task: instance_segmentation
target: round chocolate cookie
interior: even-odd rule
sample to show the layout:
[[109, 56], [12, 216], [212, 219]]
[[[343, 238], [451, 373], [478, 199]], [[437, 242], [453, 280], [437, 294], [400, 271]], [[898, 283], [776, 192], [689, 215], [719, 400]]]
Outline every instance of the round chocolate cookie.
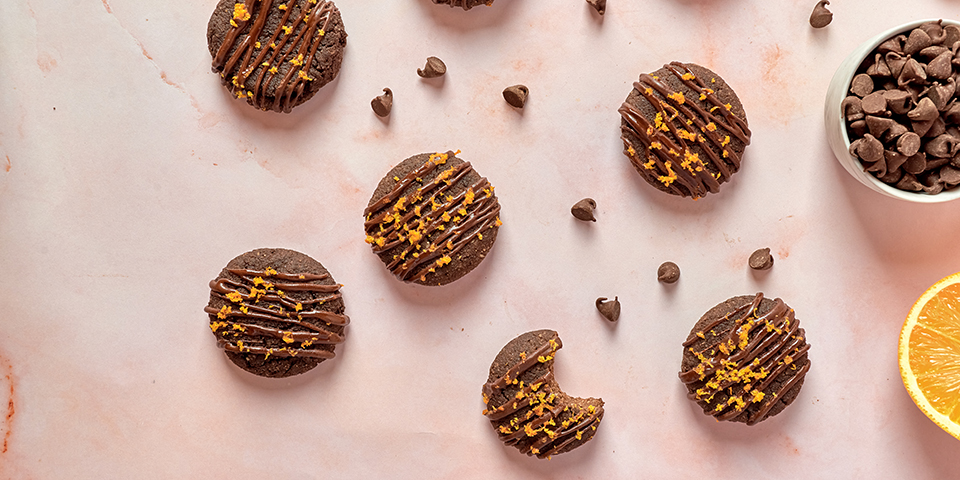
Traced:
[[207, 35], [208, 46], [213, 59], [212, 68], [215, 73], [219, 73], [223, 84], [231, 93], [260, 109], [289, 113], [291, 109], [312, 97], [318, 90], [336, 77], [340, 69], [347, 35], [344, 30], [339, 10], [332, 2], [324, 0], [286, 0], [282, 3], [265, 0], [220, 0], [209, 21]]
[[804, 378], [810, 367], [810, 361], [807, 354], [810, 347], [792, 309], [779, 299], [769, 300], [759, 293], [754, 296], [742, 296], [734, 297], [714, 307], [701, 317], [683, 344], [683, 357], [679, 376], [688, 389], [688, 397], [702, 407], [705, 414], [712, 415], [718, 420], [728, 420], [753, 425], [779, 413], [795, 399], [801, 389]]
[[457, 157], [455, 152], [421, 154], [408, 158], [395, 167], [381, 180], [364, 213], [365, 221], [366, 241], [391, 271], [401, 280], [426, 285], [444, 285], [459, 279], [480, 264], [494, 244], [501, 223], [499, 217], [500, 207], [491, 184], [472, 169], [471, 164]]
[[444, 4], [448, 5], [452, 7], [461, 7], [465, 10], [468, 10], [476, 6], [483, 5], [490, 6], [495, 0], [431, 0], [436, 4]]
[[350, 321], [344, 313], [344, 304], [337, 284], [323, 265], [305, 254], [285, 249], [257, 249], [234, 258], [209, 285], [211, 289], [210, 301], [204, 311], [209, 314], [210, 328], [231, 361], [244, 370], [265, 377], [288, 377], [306, 372], [326, 359], [333, 358], [335, 346], [344, 341], [344, 328]]
[[642, 74], [623, 104], [618, 110], [621, 116], [621, 134], [626, 154], [636, 169], [649, 184], [666, 193], [697, 198], [719, 191], [719, 187], [740, 169], [742, 155], [751, 135], [741, 102], [731, 88], [715, 73], [698, 65], [673, 62], [650, 74]]
[[556, 331], [539, 330], [522, 334], [505, 345], [491, 365], [487, 382], [482, 389], [483, 401], [487, 406], [483, 413], [491, 422], [501, 441], [529, 455], [535, 455], [541, 459], [573, 450], [593, 438], [602, 419], [604, 411], [602, 399], [570, 397], [561, 390], [554, 377], [554, 355], [563, 346]]

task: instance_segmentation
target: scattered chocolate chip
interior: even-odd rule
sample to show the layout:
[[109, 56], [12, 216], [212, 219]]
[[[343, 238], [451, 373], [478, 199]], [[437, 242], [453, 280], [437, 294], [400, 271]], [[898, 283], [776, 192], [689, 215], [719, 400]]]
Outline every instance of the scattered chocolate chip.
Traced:
[[503, 96], [507, 103], [514, 107], [522, 109], [524, 107], [529, 91], [527, 87], [523, 85], [513, 85], [515, 86], [507, 87], [503, 92]]
[[573, 205], [571, 212], [574, 217], [580, 220], [596, 222], [596, 219], [594, 215], [594, 211], [597, 206], [595, 201], [590, 198], [584, 198]]
[[766, 270], [772, 267], [774, 263], [774, 259], [770, 253], [770, 248], [762, 248], [753, 252], [750, 256], [748, 262], [751, 269], [758, 270]]
[[594, 8], [602, 16], [605, 12], [606, 0], [586, 0], [588, 4]]
[[820, 0], [814, 8], [809, 19], [810, 25], [814, 28], [822, 28], [830, 24], [834, 14], [828, 10], [825, 6], [830, 4], [830, 2], [826, 0]]
[[614, 301], [607, 301], [607, 297], [601, 297], [597, 299], [595, 303], [596, 307], [602, 316], [611, 322], [616, 322], [619, 318], [621, 310], [621, 305], [616, 295]]
[[423, 78], [436, 78], [442, 76], [446, 73], [446, 67], [443, 61], [436, 57], [432, 56], [427, 58], [425, 67], [422, 69], [417, 68], [417, 74]]
[[391, 89], [387, 88], [383, 88], [384, 94], [376, 97], [371, 101], [371, 106], [376, 115], [382, 117], [386, 117], [391, 113], [393, 100], [393, 95]]
[[657, 278], [659, 282], [670, 284], [677, 282], [680, 276], [680, 270], [677, 264], [673, 262], [665, 262], [659, 266], [657, 273]]
[[854, 77], [851, 83], [850, 92], [862, 98], [874, 91], [874, 81], [870, 76], [865, 73], [861, 73]]

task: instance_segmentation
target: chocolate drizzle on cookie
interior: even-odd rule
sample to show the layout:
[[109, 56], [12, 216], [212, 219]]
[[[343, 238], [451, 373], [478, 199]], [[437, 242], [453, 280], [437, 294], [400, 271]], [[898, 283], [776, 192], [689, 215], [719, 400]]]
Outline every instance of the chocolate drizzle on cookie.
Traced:
[[[483, 177], [470, 184], [461, 192], [454, 194], [454, 187], [475, 172], [469, 162], [461, 162], [451, 166], [446, 161], [460, 152], [432, 153], [426, 162], [402, 178], [394, 177], [396, 183], [390, 191], [364, 209], [366, 240], [377, 254], [393, 252], [385, 261], [389, 270], [402, 280], [426, 282], [429, 275], [453, 262], [460, 251], [472, 241], [482, 240], [488, 229], [495, 229], [501, 225], [499, 217], [500, 206], [494, 194], [494, 187]], [[424, 180], [431, 175], [433, 180]]]
[[772, 307], [764, 313], [759, 313], [763, 295], [759, 292], [752, 301], [694, 331], [683, 344], [685, 355], [689, 352], [699, 361], [695, 366], [682, 370], [678, 376], [688, 387], [688, 397], [700, 404], [706, 413], [720, 420], [730, 420], [753, 425], [776, 413], [771, 411], [804, 377], [811, 365], [807, 355], [809, 348], [794, 312], [779, 299], [774, 300]]
[[[719, 186], [738, 170], [741, 162], [740, 153], [732, 147], [731, 140], [736, 139], [745, 146], [749, 143], [751, 134], [745, 120], [735, 115], [731, 104], [722, 102], [704, 80], [697, 77], [685, 64], [673, 62], [663, 67], [690, 91], [696, 94], [698, 98], [687, 98], [682, 91], [676, 90], [657, 77], [649, 74], [642, 74], [633, 86], [639, 97], [647, 101], [655, 113], [652, 119], [647, 118], [638, 106], [626, 101], [619, 109], [623, 122], [621, 129], [626, 154], [640, 173], [651, 183], [658, 183], [671, 193], [696, 198], [719, 191]], [[638, 139], [641, 145], [635, 145], [632, 138]], [[715, 78], [706, 81], [717, 83]]]
[[[228, 267], [227, 272], [237, 277], [238, 281], [223, 277], [210, 281], [212, 296], [231, 302], [218, 309], [208, 306], [203, 310], [211, 316], [210, 328], [218, 338], [218, 346], [229, 352], [259, 354], [269, 357], [303, 357], [329, 359], [335, 356], [334, 351], [317, 347], [342, 343], [344, 339], [342, 335], [330, 330], [329, 326], [346, 326], [349, 322], [349, 316], [318, 308], [327, 302], [341, 298], [339, 291], [341, 285], [318, 283], [331, 278], [328, 274], [292, 273], [281, 273], [271, 268], [261, 271]], [[295, 300], [290, 292], [304, 292], [315, 294], [312, 299]]]
[[[237, 98], [247, 98], [251, 104], [264, 110], [289, 112], [306, 92], [309, 83], [315, 81], [311, 69], [337, 8], [332, 2], [321, 0], [290, 0], [275, 6], [273, 0], [246, 0], [235, 4], [229, 30], [213, 57], [213, 71], [219, 73], [224, 84]], [[272, 31], [265, 30], [269, 17], [279, 17]]]
[[[503, 375], [484, 384], [482, 391], [483, 400], [487, 407], [483, 412], [497, 431], [499, 439], [509, 446], [513, 446], [526, 454], [544, 458], [571, 450], [590, 439], [595, 433], [604, 413], [602, 400], [572, 398], [561, 391], [554, 378], [553, 361], [555, 353], [562, 345], [558, 333], [551, 331], [530, 332], [511, 343], [530, 335], [545, 334], [543, 343], [530, 352], [520, 352]], [[495, 362], [499, 361], [504, 354], [500, 354]]]

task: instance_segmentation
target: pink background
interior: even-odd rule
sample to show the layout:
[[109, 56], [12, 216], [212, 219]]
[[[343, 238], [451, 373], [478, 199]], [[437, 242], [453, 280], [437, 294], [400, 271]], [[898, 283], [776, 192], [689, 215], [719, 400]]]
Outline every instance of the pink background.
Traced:
[[[611, 0], [602, 20], [581, 0], [497, 0], [494, 6], [465, 12], [419, 0], [339, 0], [349, 40], [340, 77], [290, 115], [259, 112], [231, 98], [211, 71], [204, 30], [215, 0], [23, 0], [0, 2], [0, 382], [0, 478], [613, 478], [947, 478], [955, 474], [960, 445], [916, 409], [898, 377], [897, 340], [903, 317], [926, 286], [960, 269], [960, 204], [915, 205], [886, 198], [855, 182], [834, 159], [823, 136], [822, 103], [828, 82], [846, 53], [877, 32], [916, 18], [960, 16], [960, 2], [950, 0], [879, 0], [836, 0], [832, 25], [816, 32], [806, 23], [815, 0]], [[234, 256], [258, 247], [291, 247], [322, 261], [342, 284], [351, 324], [337, 358], [300, 377], [281, 381], [254, 378], [227, 362], [206, 325], [207, 282]], [[489, 259], [467, 277], [443, 289], [406, 285], [392, 278], [363, 241], [362, 210], [384, 172], [409, 155], [458, 148], [497, 188], [504, 224]], [[754, 135], [741, 172], [717, 194], [695, 202], [658, 193], [643, 182], [622, 155], [616, 110], [638, 76], [672, 60], [695, 62], [715, 70], [740, 94]], [[702, 312], [730, 296], [759, 292], [785, 299], [797, 312], [810, 340], [813, 366], [799, 397], [785, 412], [755, 427], [716, 423], [687, 400], [678, 376], [682, 340]], [[574, 452], [540, 462], [501, 445], [481, 412], [480, 389], [495, 353], [515, 335], [538, 328], [555, 328], [565, 342], [556, 363], [558, 381], [569, 394], [604, 398], [607, 414], [595, 439]], [[596, 313], [594, 299], [616, 294], [624, 305], [620, 323], [611, 326]], [[388, 122], [374, 117], [368, 102], [386, 86], [394, 89], [396, 106]], [[588, 195], [599, 203], [597, 224], [579, 223], [569, 213], [570, 205]], [[745, 264], [750, 251], [769, 246], [777, 259], [773, 270], [756, 275]], [[530, 87], [530, 100], [522, 113], [506, 105], [499, 92], [518, 82]], [[441, 81], [422, 81], [415, 72], [431, 54], [444, 59], [449, 73]], [[666, 259], [680, 264], [683, 277], [672, 287], [656, 283], [656, 268]]]

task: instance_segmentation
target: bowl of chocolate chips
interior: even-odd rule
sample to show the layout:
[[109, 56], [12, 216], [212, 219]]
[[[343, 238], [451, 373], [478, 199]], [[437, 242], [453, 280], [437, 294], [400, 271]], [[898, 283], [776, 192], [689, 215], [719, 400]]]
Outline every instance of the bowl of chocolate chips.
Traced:
[[960, 198], [960, 95], [960, 22], [948, 20], [921, 20], [892, 28], [863, 43], [844, 60], [833, 77], [827, 91], [824, 116], [830, 147], [844, 168], [859, 181], [875, 191], [896, 198], [922, 203], [936, 203]]

